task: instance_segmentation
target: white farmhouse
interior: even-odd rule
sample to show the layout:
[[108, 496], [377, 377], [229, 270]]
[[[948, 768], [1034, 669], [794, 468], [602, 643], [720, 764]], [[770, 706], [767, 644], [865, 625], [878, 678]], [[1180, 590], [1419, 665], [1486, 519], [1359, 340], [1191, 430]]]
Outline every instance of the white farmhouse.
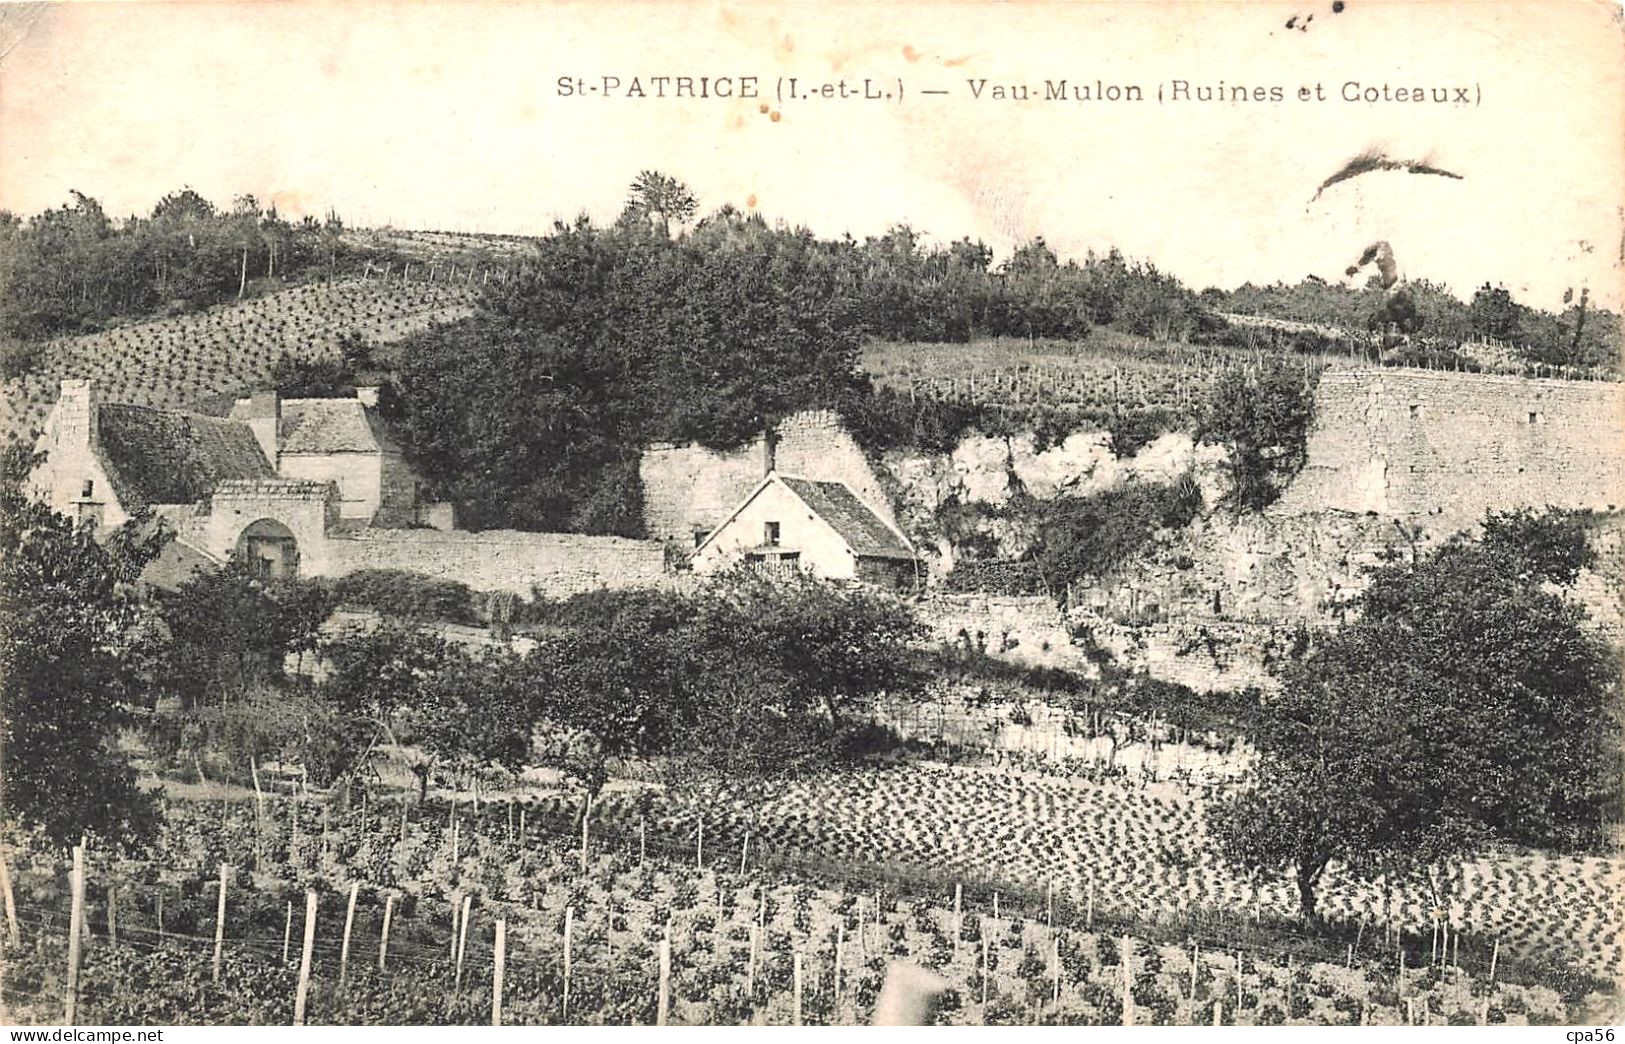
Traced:
[[857, 497], [844, 482], [812, 480], [769, 472], [720, 525], [710, 532], [695, 549], [692, 562], [696, 573], [718, 572], [742, 561], [769, 572], [799, 570], [824, 579], [858, 581], [894, 589], [910, 589], [920, 584], [926, 568], [902, 532]]

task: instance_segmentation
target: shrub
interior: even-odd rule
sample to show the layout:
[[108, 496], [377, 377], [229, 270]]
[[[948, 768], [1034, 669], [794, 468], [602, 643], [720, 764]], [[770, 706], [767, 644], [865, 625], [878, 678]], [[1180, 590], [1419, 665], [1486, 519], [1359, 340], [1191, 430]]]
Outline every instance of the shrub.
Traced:
[[1145, 410], [1129, 411], [1115, 415], [1109, 425], [1114, 453], [1121, 458], [1134, 456], [1144, 447], [1164, 433], [1174, 430], [1178, 426], [1179, 418], [1173, 411], [1163, 408], [1154, 408]]
[[1201, 509], [1201, 488], [1187, 475], [1168, 484], [1126, 484], [1081, 498], [1064, 497], [1051, 501], [1045, 514], [1040, 539], [1031, 554], [1033, 563], [1051, 590], [1061, 591], [1075, 581], [1106, 576], [1141, 555], [1158, 529], [1177, 529], [1189, 524]]
[[373, 610], [383, 615], [415, 620], [429, 620], [472, 625], [482, 622], [475, 594], [467, 585], [458, 581], [435, 579], [405, 570], [385, 569], [369, 569], [348, 574], [330, 582], [331, 593], [340, 605]]
[[6, 340], [0, 342], [0, 379], [13, 380], [37, 372], [45, 362], [45, 351], [43, 343], [36, 341], [18, 341]]
[[1312, 418], [1314, 371], [1273, 360], [1254, 372], [1230, 371], [1213, 386], [1198, 431], [1198, 439], [1223, 443], [1231, 449], [1230, 469], [1233, 486], [1231, 500], [1238, 509], [1258, 511], [1276, 500], [1288, 481], [1300, 470], [1307, 456], [1307, 435]]

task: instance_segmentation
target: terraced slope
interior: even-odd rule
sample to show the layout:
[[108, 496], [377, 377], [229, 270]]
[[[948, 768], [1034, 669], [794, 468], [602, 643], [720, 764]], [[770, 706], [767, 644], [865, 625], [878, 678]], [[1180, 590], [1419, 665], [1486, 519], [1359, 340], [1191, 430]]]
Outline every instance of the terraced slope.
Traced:
[[340, 337], [353, 332], [372, 345], [390, 344], [439, 322], [456, 320], [473, 312], [474, 288], [462, 285], [384, 282], [375, 280], [302, 285], [242, 303], [188, 315], [128, 325], [98, 334], [56, 340], [46, 344], [44, 364], [37, 373], [5, 383], [0, 400], [0, 438], [25, 435], [41, 426], [64, 378], [91, 378], [101, 400], [171, 408], [196, 408], [207, 400], [239, 394], [265, 381], [275, 360], [283, 353], [308, 360], [336, 354]]

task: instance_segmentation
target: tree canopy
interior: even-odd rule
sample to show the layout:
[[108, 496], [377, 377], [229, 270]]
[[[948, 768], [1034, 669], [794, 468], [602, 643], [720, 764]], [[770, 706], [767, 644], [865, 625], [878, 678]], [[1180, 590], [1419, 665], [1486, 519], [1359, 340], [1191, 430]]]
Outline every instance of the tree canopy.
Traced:
[[89, 525], [78, 524], [28, 496], [22, 484], [34, 457], [13, 445], [0, 460], [0, 817], [40, 828], [57, 844], [72, 844], [87, 832], [117, 842], [140, 836], [150, 824], [151, 803], [135, 786], [135, 773], [116, 745], [117, 731], [130, 720], [128, 710], [161, 642], [161, 630], [134, 595], [134, 583], [159, 546], [133, 523], [99, 543]]
[[1620, 801], [1618, 666], [1606, 642], [1588, 625], [1584, 608], [1562, 590], [1592, 558], [1583, 517], [1559, 511], [1536, 515], [1528, 510], [1489, 516], [1480, 540], [1457, 535], [1415, 562], [1392, 562], [1378, 569], [1357, 605], [1358, 619], [1320, 641], [1286, 672], [1282, 693], [1266, 705], [1256, 737], [1258, 760], [1255, 785], [1221, 804], [1214, 821], [1227, 859], [1257, 872], [1293, 869], [1304, 913], [1313, 913], [1315, 888], [1329, 863], [1340, 862], [1359, 875], [1449, 881], [1451, 868], [1493, 842], [1580, 850], [1599, 843]]

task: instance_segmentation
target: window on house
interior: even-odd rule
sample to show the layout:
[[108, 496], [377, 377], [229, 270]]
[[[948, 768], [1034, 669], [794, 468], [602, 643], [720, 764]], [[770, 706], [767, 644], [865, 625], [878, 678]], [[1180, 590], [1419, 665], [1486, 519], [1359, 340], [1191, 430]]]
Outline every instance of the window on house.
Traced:
[[81, 499], [91, 499], [94, 494], [94, 479], [85, 479], [82, 486], [81, 495]]
[[780, 543], [780, 523], [776, 521], [769, 521], [764, 523], [764, 544], [767, 546], [778, 546]]
[[1418, 417], [1420, 413], [1420, 405], [1415, 403], [1409, 404], [1409, 413], [1412, 418]]
[[1530, 411], [1528, 414], [1528, 423], [1534, 425], [1543, 423], [1543, 414], [1537, 411]]

